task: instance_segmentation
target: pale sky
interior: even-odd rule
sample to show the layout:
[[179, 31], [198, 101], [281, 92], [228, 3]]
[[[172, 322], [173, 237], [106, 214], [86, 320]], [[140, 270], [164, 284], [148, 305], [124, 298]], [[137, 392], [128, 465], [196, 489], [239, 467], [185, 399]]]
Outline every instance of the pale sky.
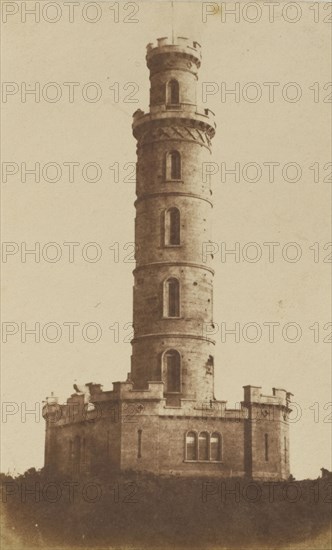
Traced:
[[[2, 419], [2, 471], [43, 466], [44, 422], [41, 416], [24, 415], [24, 409], [34, 409], [52, 390], [63, 402], [72, 392], [73, 381], [100, 383], [111, 390], [113, 381], [125, 380], [130, 367], [130, 332], [126, 324], [132, 321], [133, 262], [128, 261], [134, 236], [135, 188], [130, 176], [136, 145], [131, 133], [132, 113], [138, 108], [148, 110], [149, 79], [145, 62], [146, 44], [172, 32], [170, 2], [117, 3], [99, 2], [84, 12], [84, 2], [74, 9], [73, 22], [69, 22], [69, 8], [59, 1], [57, 11], [41, 13], [39, 23], [19, 10], [3, 22], [3, 81], [9, 83], [3, 113], [2, 161], [17, 164], [19, 171], [2, 184], [3, 242], [16, 243], [3, 266], [3, 320], [19, 330], [3, 345], [2, 396], [8, 415]], [[197, 96], [202, 104], [202, 89], [211, 91], [204, 105], [216, 113], [217, 132], [213, 142], [213, 219], [215, 252], [214, 317], [216, 325], [215, 382], [217, 398], [227, 400], [229, 408], [243, 399], [243, 384], [261, 385], [264, 394], [270, 394], [275, 386], [293, 392], [296, 409], [291, 426], [291, 470], [297, 479], [319, 476], [321, 467], [330, 468], [331, 403], [330, 300], [331, 249], [330, 198], [330, 102], [331, 60], [329, 56], [330, 26], [323, 21], [329, 15], [323, 2], [318, 12], [298, 1], [299, 12], [283, 11], [284, 3], [277, 6], [271, 22], [266, 8], [254, 23], [255, 13], [240, 10], [238, 23], [232, 17], [223, 22], [221, 11], [202, 17], [210, 8], [199, 3], [175, 2], [174, 35], [191, 37], [202, 45], [203, 57]], [[38, 264], [30, 254], [21, 262], [22, 242], [30, 249], [38, 242], [44, 252]], [[38, 183], [31, 174], [22, 179], [21, 162], [29, 169], [38, 162], [43, 170]], [[222, 162], [228, 170], [238, 163], [242, 174], [238, 183], [230, 175], [221, 181]], [[239, 322], [240, 342], [229, 335], [223, 343], [221, 335], [222, 322], [229, 329]], [[222, 242], [231, 250], [237, 241], [241, 255], [238, 263], [233, 256], [221, 257]], [[38, 343], [32, 334], [23, 338], [21, 323], [29, 329], [39, 322], [42, 334]], [[103, 255], [95, 264], [86, 260], [96, 249], [84, 245], [95, 241]], [[41, 87], [40, 102], [30, 93], [22, 103], [22, 94], [37, 82]], [[251, 162], [263, 172], [257, 182], [243, 167]], [[62, 174], [58, 182], [45, 181], [56, 174], [46, 163], [58, 163]], [[46, 324], [57, 323], [63, 330], [58, 342], [50, 343], [55, 333]], [[221, 96], [223, 86], [229, 90], [238, 86], [240, 100], [236, 102], [233, 95]], [[94, 337], [92, 322], [103, 331], [97, 343], [85, 341]], [[101, 175], [93, 183], [94, 167], [83, 169], [88, 162], [98, 164]], [[274, 342], [269, 342], [267, 323], [276, 322]], [[69, 342], [68, 324], [78, 322], [73, 343]], [[54, 263], [46, 260], [56, 251], [47, 245], [55, 242], [60, 259]], [[275, 261], [269, 262], [267, 243], [275, 242]], [[276, 162], [274, 181], [269, 182], [267, 163]], [[73, 263], [68, 261], [68, 241], [76, 243]], [[68, 178], [68, 163], [79, 163], [71, 183]], [[275, 101], [269, 102], [268, 83], [274, 83]], [[258, 249], [263, 255], [255, 264], [248, 261]], [[256, 343], [246, 341], [254, 338], [254, 327], [263, 333]], [[97, 90], [102, 92], [100, 100], [89, 102]], [[295, 183], [294, 164], [299, 165], [300, 177]], [[295, 338], [294, 327], [300, 332], [298, 342], [289, 342]], [[260, 101], [250, 102], [255, 93], [261, 93]], [[295, 253], [301, 256], [297, 262], [290, 261]], [[72, 103], [69, 98], [69, 88], [75, 94]], [[246, 323], [254, 323], [246, 334]], [[50, 102], [56, 93], [58, 102]], [[298, 93], [298, 102], [290, 101]]]

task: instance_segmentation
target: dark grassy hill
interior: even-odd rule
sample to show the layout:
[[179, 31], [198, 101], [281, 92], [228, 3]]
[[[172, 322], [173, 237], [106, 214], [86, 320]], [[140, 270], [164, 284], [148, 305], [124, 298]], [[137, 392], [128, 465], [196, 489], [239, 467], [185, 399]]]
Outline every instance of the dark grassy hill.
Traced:
[[332, 481], [329, 477], [322, 479], [271, 483], [237, 479], [191, 479], [176, 477], [159, 477], [148, 474], [127, 473], [114, 476], [102, 476], [77, 480], [47, 478], [43, 472], [32, 469], [15, 479], [1, 474], [2, 499], [5, 521], [4, 535], [6, 540], [3, 548], [87, 548], [150, 548], [154, 550], [161, 548], [183, 549], [254, 548], [279, 549], [293, 543], [314, 550], [308, 541], [328, 532], [332, 498]]

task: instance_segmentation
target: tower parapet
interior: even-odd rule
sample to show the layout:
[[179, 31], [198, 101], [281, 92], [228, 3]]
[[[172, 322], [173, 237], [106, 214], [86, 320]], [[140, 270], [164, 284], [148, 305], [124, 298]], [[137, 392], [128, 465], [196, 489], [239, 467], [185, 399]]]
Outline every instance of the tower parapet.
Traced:
[[[182, 64], [186, 61], [186, 65], [187, 70], [197, 71], [200, 68], [202, 55], [201, 54], [201, 45], [196, 41], [191, 40], [186, 37], [176, 37], [173, 42], [167, 37], [164, 37], [157, 39], [156, 43], [149, 43], [147, 46], [147, 50], [146, 59], [148, 67], [151, 71], [158, 71], [163, 70], [164, 66], [163, 65], [164, 61], [168, 68], [176, 60]], [[158, 61], [155, 60], [158, 55]]]
[[284, 406], [288, 408], [290, 403], [292, 394], [283, 389], [272, 388], [272, 395], [265, 395], [260, 392], [262, 388], [256, 386], [248, 385], [243, 387], [244, 389], [244, 403], [249, 404], [263, 404], [280, 405]]
[[[134, 114], [133, 132], [138, 142], [138, 148], [141, 144], [141, 139], [144, 132], [159, 128], [159, 135], [162, 127], [173, 125], [177, 125], [177, 131], [181, 132], [181, 126], [185, 127], [181, 138], [188, 139], [192, 138], [196, 139], [200, 136], [190, 136], [190, 128], [195, 128], [206, 135], [208, 146], [215, 132], [214, 114], [209, 109], [198, 107], [197, 102], [197, 88], [198, 72], [201, 62], [201, 52], [200, 45], [196, 42], [183, 37], [178, 37], [173, 44], [167, 37], [158, 39], [157, 46], [150, 43], [147, 47], [147, 65], [150, 71], [150, 106], [149, 113], [145, 114], [139, 110]], [[148, 122], [150, 127], [146, 128]]]

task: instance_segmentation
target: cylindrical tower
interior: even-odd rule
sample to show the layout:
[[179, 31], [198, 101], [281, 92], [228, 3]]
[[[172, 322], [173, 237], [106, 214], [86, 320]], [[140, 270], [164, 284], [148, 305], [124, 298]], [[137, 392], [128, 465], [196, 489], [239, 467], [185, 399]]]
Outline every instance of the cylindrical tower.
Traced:
[[209, 181], [205, 182], [202, 176], [203, 163], [209, 162], [211, 153], [211, 139], [215, 133], [213, 113], [207, 109], [198, 110], [196, 103], [198, 72], [201, 61], [200, 45], [185, 38], [178, 38], [171, 44], [167, 38], [160, 38], [155, 47], [152, 43], [147, 46], [147, 65], [150, 71], [150, 110], [146, 114], [139, 110], [134, 114], [133, 133], [137, 141], [137, 166], [135, 238], [136, 244], [136, 267], [134, 271], [134, 330], [131, 376], [136, 388], [146, 388], [149, 381], [163, 381], [165, 395], [169, 404], [179, 404], [179, 399], [192, 399], [206, 401], [213, 399], [214, 342], [205, 337], [205, 326], [213, 322], [213, 272], [209, 261], [202, 260], [202, 245], [211, 239], [212, 192]]

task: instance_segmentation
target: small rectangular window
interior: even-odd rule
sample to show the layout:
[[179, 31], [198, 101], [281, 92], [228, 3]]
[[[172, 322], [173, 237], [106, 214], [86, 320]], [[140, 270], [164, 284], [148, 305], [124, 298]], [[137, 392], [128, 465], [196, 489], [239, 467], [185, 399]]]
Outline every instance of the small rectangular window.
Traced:
[[269, 459], [269, 447], [268, 434], [265, 434], [265, 461], [268, 461]]

